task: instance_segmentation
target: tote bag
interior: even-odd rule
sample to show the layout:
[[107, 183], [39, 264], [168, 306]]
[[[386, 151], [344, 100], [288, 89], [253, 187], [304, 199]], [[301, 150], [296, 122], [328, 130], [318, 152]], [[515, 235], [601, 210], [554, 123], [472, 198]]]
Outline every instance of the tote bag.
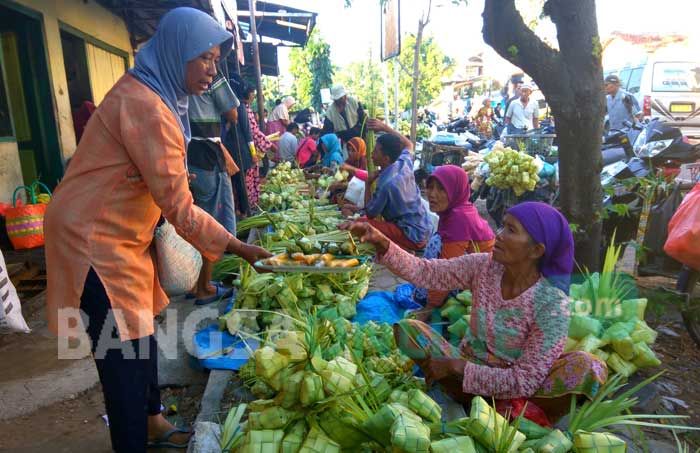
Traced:
[[157, 259], [158, 276], [161, 286], [169, 297], [181, 295], [193, 289], [197, 281], [202, 265], [202, 259], [201, 254], [178, 234], [173, 226], [167, 221], [155, 229], [154, 239]]

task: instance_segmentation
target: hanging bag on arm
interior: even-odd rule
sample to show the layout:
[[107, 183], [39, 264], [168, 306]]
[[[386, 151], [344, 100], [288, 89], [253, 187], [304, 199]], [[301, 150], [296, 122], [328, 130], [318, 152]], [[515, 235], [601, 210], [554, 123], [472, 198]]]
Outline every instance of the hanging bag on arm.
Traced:
[[696, 270], [700, 270], [700, 228], [700, 183], [697, 183], [691, 191], [686, 196], [671, 219], [668, 226], [668, 238], [665, 244], [664, 249], [667, 254], [678, 261]]
[[156, 228], [154, 238], [158, 275], [161, 286], [168, 296], [176, 296], [184, 294], [195, 287], [202, 265], [202, 259], [201, 254], [178, 234], [172, 224], [163, 219], [163, 223]]

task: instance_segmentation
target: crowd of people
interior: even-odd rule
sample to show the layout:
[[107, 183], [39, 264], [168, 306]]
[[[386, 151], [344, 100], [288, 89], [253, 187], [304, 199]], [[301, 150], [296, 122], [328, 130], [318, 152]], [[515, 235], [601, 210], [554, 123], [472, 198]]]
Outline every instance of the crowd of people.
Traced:
[[[166, 220], [203, 255], [204, 265], [192, 296], [199, 305], [217, 300], [229, 290], [211, 280], [212, 264], [226, 252], [236, 254], [252, 264], [270, 253], [236, 239], [236, 220], [254, 212], [266, 170], [277, 162], [289, 161], [301, 168], [330, 172], [344, 170], [365, 183], [364, 203], [343, 203], [343, 212], [359, 213], [357, 220], [341, 226], [376, 247], [378, 261], [418, 287], [413, 297], [425, 307], [394, 327], [399, 347], [417, 362], [430, 382], [439, 382], [458, 401], [475, 394], [506, 399], [537, 398], [541, 407], [555, 406], [561, 396], [572, 393], [591, 396], [608, 375], [604, 364], [588, 353], [562, 354], [568, 328], [568, 285], [573, 266], [573, 241], [568, 223], [558, 211], [542, 203], [521, 203], [507, 212], [503, 228], [495, 233], [470, 201], [469, 176], [459, 167], [441, 166], [429, 177], [425, 201], [413, 175], [414, 154], [411, 141], [378, 119], [368, 118], [361, 105], [338, 84], [331, 89], [332, 101], [322, 122], [301, 137], [298, 124], [289, 117], [296, 100], [284, 97], [265, 121], [251, 110], [256, 89], [237, 76], [227, 80], [216, 68], [231, 49], [233, 37], [208, 15], [190, 8], [175, 8], [162, 19], [153, 38], [138, 51], [133, 68], [119, 80], [88, 121], [74, 157], [47, 210], [45, 221], [49, 324], [58, 335], [65, 334], [63, 309], [82, 309], [105, 399], [113, 448], [119, 452], [146, 452], [146, 445], [184, 447], [192, 433], [173, 427], [160, 413], [153, 318], [170, 302], [158, 283], [157, 265], [150, 250], [156, 225]], [[471, 289], [474, 296], [471, 328], [457, 349], [426, 325], [434, 309], [442, 306], [451, 290]], [[370, 159], [378, 171], [368, 172], [367, 146], [361, 135], [362, 123], [379, 134]], [[519, 101], [512, 102], [513, 127], [521, 127], [515, 119], [528, 109], [524, 87]], [[104, 333], [122, 348], [103, 350]], [[437, 226], [431, 219], [431, 211], [438, 216]]]

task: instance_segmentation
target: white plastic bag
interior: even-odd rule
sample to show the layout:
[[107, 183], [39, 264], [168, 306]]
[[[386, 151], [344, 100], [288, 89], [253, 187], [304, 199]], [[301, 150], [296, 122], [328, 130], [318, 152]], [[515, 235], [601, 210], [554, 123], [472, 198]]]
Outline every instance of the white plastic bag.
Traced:
[[168, 296], [177, 296], [185, 293], [193, 289], [197, 281], [202, 265], [202, 258], [200, 253], [190, 244], [178, 235], [174, 227], [166, 221], [155, 230], [155, 241], [158, 273], [160, 284]]
[[2, 254], [0, 251], [0, 333], [19, 332], [28, 333], [30, 330], [22, 315], [20, 301], [15, 288], [10, 280], [6, 265]]
[[360, 208], [364, 208], [365, 188], [366, 185], [365, 182], [355, 177], [352, 177], [348, 184], [344, 197], [345, 200], [349, 201]]

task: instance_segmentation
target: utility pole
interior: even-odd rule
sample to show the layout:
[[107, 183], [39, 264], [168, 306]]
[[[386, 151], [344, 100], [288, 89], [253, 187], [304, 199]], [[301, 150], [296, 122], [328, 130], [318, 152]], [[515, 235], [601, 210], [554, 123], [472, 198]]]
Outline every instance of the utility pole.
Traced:
[[410, 138], [415, 148], [417, 133], [417, 105], [418, 87], [420, 79], [420, 50], [424, 29], [429, 24], [432, 2], [432, 0], [428, 0], [428, 6], [427, 10], [419, 20], [414, 53], [413, 81], [412, 92], [412, 115], [410, 131]]
[[259, 46], [256, 21], [256, 14], [255, 10], [256, 6], [256, 0], [249, 0], [250, 20], [250, 30], [252, 35], [253, 57], [256, 75], [257, 95], [259, 121], [262, 125], [264, 116], [264, 99], [262, 85], [261, 65], [260, 64]]
[[389, 91], [388, 86], [388, 75], [387, 71], [386, 62], [382, 62], [383, 91], [384, 99], [384, 114], [385, 118], [384, 119], [388, 124], [390, 116], [388, 95]]
[[399, 121], [400, 117], [399, 106], [399, 98], [400, 94], [399, 89], [399, 66], [398, 55], [396, 58], [397, 59], [394, 63], [394, 68], [395, 102], [394, 108], [395, 116], [395, 121], [394, 128], [399, 131]]

